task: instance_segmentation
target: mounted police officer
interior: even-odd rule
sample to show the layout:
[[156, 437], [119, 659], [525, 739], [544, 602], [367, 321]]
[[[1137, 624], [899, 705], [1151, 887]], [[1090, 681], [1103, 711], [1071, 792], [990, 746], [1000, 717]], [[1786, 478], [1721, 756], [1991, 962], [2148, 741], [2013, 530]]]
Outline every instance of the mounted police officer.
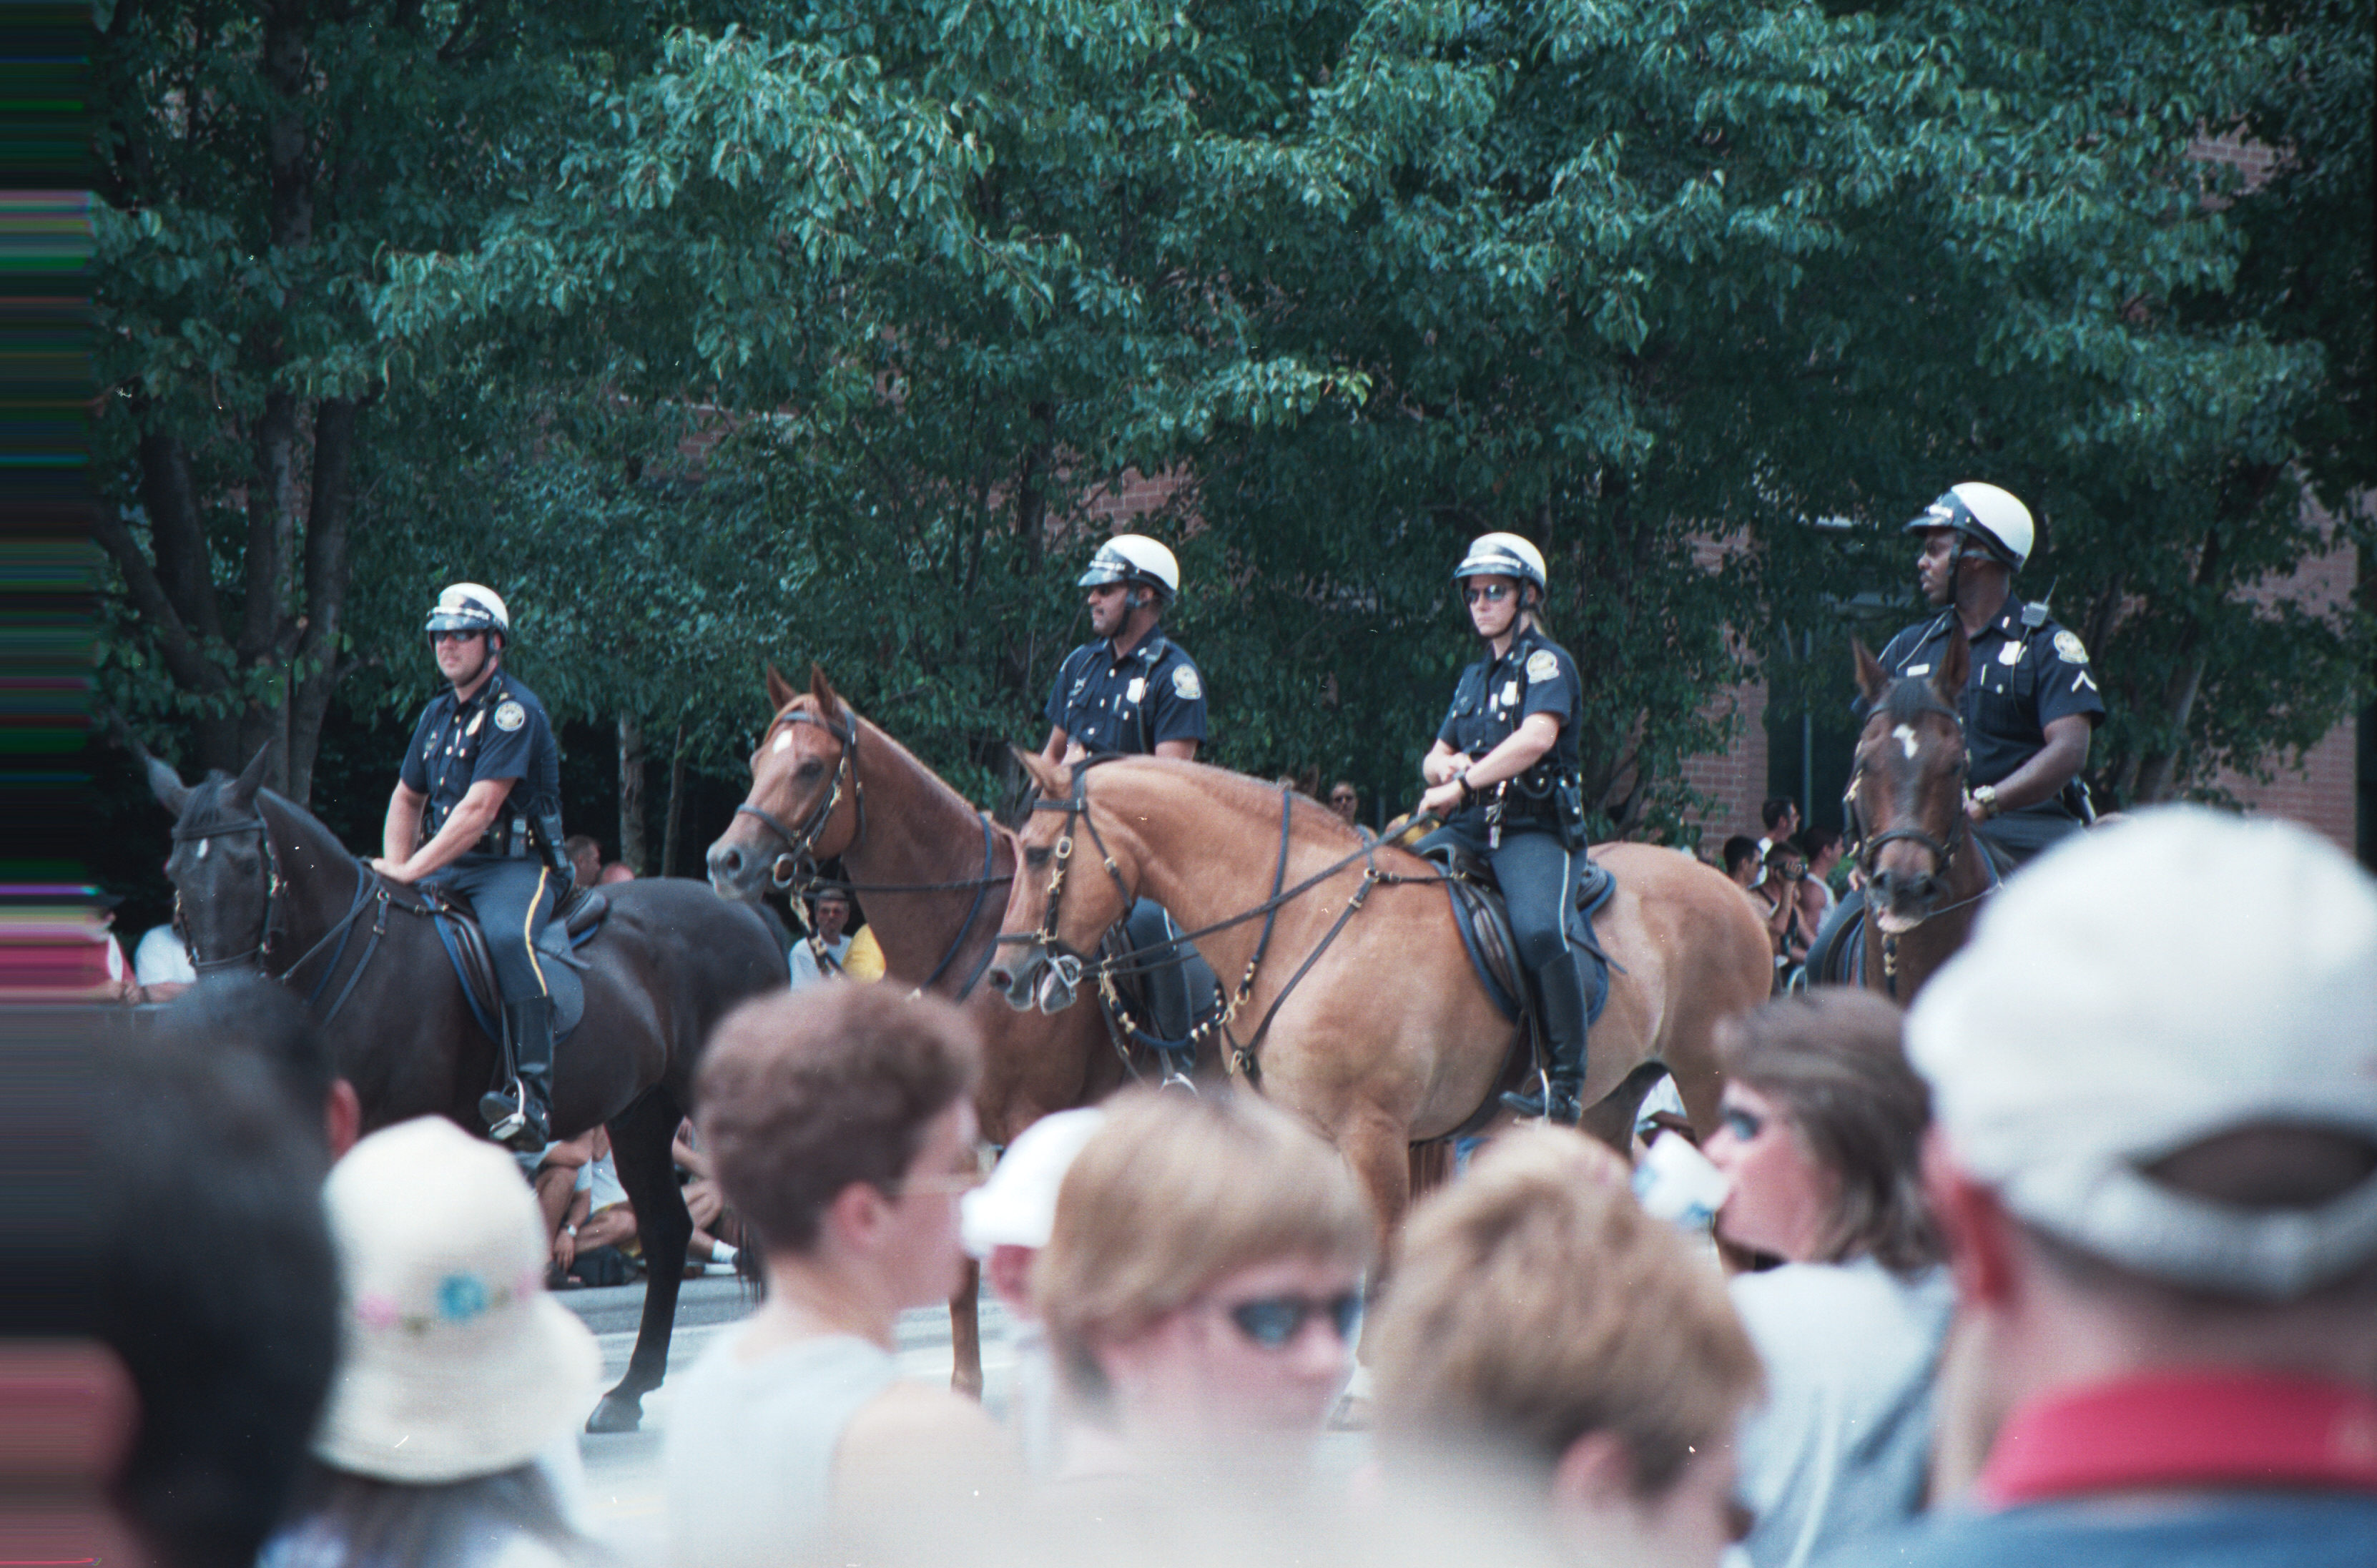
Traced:
[[[1146, 536], [1124, 533], [1104, 541], [1079, 579], [1095, 640], [1074, 649], [1059, 667], [1045, 713], [1052, 727], [1044, 753], [1049, 762], [1068, 766], [1095, 753], [1146, 754], [1192, 761], [1208, 732], [1203, 679], [1192, 659], [1162, 631], [1162, 616], [1177, 596], [1181, 580], [1177, 559], [1167, 547]], [[1212, 970], [1191, 946], [1179, 944], [1182, 961], [1146, 972], [1155, 1032], [1166, 1039], [1185, 1039], [1198, 1010], [1215, 992]], [[1148, 949], [1177, 939], [1179, 931], [1159, 905], [1140, 898], [1124, 921], [1134, 949]]]
[[[1901, 530], [1922, 538], [1917, 566], [1918, 587], [1936, 613], [1902, 630], [1881, 651], [1878, 661], [1893, 678], [1928, 676], [1941, 665], [1954, 626], [1961, 624], [1971, 647], [1971, 672], [1957, 704], [1968, 755], [1967, 816], [1979, 837], [2017, 866], [2093, 819], [2085, 787], [2078, 776], [2106, 709], [2081, 638], [2049, 617], [2044, 604], [2026, 604], [2012, 592], [2012, 581], [2033, 550], [2036, 525], [2020, 499], [1996, 485], [1967, 481], [1953, 486]], [[1862, 897], [1853, 893], [1830, 916], [1810, 956], [1810, 975], [1818, 975], [1846, 920], [1862, 908]]]
[[572, 879], [561, 832], [557, 744], [538, 697], [501, 667], [510, 630], [506, 608], [496, 593], [475, 583], [456, 583], [442, 591], [425, 624], [438, 669], [450, 684], [424, 710], [403, 759], [384, 826], [384, 857], [373, 863], [388, 879], [451, 889], [466, 897], [475, 912], [502, 991], [504, 1028], [512, 1075], [504, 1091], [483, 1096], [481, 1111], [494, 1137], [521, 1150], [542, 1148], [548, 1140], [553, 1031], [551, 993], [533, 948], [534, 936]]
[[1117, 535], [1102, 544], [1076, 585], [1084, 590], [1092, 629], [1099, 639], [1074, 649], [1060, 666], [1045, 713], [1053, 726], [1044, 754], [1052, 764], [1069, 764], [1086, 754], [1106, 752], [1193, 759], [1208, 731], [1202, 678], [1194, 663], [1161, 629], [1162, 615], [1178, 594], [1179, 572], [1174, 553], [1160, 542], [1141, 535]]
[[1583, 715], [1581, 678], [1572, 658], [1544, 633], [1535, 617], [1548, 587], [1544, 557], [1529, 540], [1511, 533], [1489, 533], [1475, 540], [1455, 569], [1474, 630], [1486, 645], [1484, 656], [1463, 671], [1455, 696], [1421, 769], [1429, 787], [1419, 806], [1446, 822], [1429, 839], [1450, 839], [1489, 861], [1501, 887], [1520, 958], [1535, 980], [1550, 1049], [1547, 1096], [1505, 1095], [1514, 1111], [1573, 1124], [1581, 1118], [1587, 1016], [1583, 987], [1568, 944], [1567, 908], [1572, 858], [1585, 849], [1576, 735]]

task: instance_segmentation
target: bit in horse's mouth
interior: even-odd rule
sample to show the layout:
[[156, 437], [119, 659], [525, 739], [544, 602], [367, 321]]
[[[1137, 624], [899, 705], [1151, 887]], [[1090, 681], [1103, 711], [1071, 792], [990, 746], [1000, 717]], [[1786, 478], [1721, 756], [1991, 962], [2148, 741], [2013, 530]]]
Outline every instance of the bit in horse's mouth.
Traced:
[[1053, 1015], [1069, 1007], [1075, 1000], [1074, 989], [1052, 968], [1043, 974], [1036, 988], [1036, 1004], [1041, 1013]]

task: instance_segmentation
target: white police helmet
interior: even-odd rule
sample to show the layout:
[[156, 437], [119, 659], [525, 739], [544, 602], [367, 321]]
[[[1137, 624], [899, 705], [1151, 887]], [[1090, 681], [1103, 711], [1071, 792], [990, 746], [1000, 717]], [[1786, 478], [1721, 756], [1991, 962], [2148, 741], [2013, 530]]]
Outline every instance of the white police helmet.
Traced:
[[1905, 526], [1903, 532], [1924, 532], [1935, 529], [1949, 528], [1979, 546], [1987, 554], [2017, 571], [2025, 562], [2035, 542], [2035, 525], [2028, 508], [2010, 492], [1986, 482], [1968, 481], [1956, 484]]
[[508, 613], [502, 600], [488, 588], [475, 583], [459, 582], [443, 588], [424, 629], [432, 634], [441, 631], [492, 631], [502, 636], [508, 644], [510, 634]]
[[1505, 576], [1534, 584], [1539, 593], [1548, 593], [1547, 572], [1543, 555], [1530, 540], [1510, 532], [1493, 532], [1479, 537], [1471, 543], [1452, 576], [1457, 582], [1476, 576]]
[[1153, 588], [1166, 602], [1177, 596], [1180, 578], [1177, 559], [1169, 549], [1152, 538], [1133, 533], [1114, 536], [1103, 543], [1076, 584], [1082, 588], [1119, 583], [1130, 583]]

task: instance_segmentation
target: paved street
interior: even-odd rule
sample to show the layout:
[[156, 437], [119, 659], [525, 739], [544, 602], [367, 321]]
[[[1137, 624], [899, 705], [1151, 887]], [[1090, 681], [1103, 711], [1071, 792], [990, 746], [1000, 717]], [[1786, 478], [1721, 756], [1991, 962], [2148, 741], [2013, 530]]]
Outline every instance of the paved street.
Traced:
[[[633, 1568], [665, 1561], [661, 1445], [669, 1413], [672, 1385], [665, 1384], [644, 1399], [642, 1431], [632, 1434], [579, 1436], [588, 1481], [587, 1521], [593, 1533]], [[734, 1278], [704, 1278], [683, 1285], [670, 1360], [673, 1369], [688, 1368], [719, 1332], [754, 1309], [758, 1298]], [[603, 1354], [603, 1388], [623, 1375], [632, 1348], [645, 1288], [639, 1281], [617, 1288], [567, 1291], [558, 1297], [597, 1334]], [[901, 1361], [905, 1375], [946, 1385], [953, 1366], [947, 1309], [934, 1308], [905, 1313], [899, 1325]], [[1002, 1307], [985, 1294], [981, 1307], [986, 1407], [995, 1416], [1003, 1415], [1012, 1361], [1008, 1347], [1008, 1319]]]

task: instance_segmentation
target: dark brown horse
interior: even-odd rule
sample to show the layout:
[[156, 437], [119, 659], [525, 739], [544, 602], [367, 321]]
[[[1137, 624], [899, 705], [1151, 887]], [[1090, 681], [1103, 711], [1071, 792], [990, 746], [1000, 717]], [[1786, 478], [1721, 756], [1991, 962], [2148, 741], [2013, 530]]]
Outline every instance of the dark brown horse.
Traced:
[[1869, 705], [1845, 798], [1852, 852], [1864, 871], [1863, 984], [1904, 1006], [1966, 940], [1982, 904], [1997, 884], [1987, 849], [1974, 831], [1965, 805], [1968, 754], [1955, 704], [1970, 674], [1971, 647], [1959, 624], [1932, 676], [1893, 678], [1860, 642], [1855, 645], [1858, 685]]
[[[1409, 1199], [1408, 1146], [1451, 1134], [1493, 1098], [1514, 1033], [1474, 972], [1433, 865], [1400, 849], [1366, 847], [1355, 829], [1318, 804], [1223, 769], [1167, 759], [1123, 757], [1073, 771], [1018, 752], [1043, 791], [1042, 807], [1019, 836], [1025, 860], [1004, 918], [1007, 946], [988, 978], [1018, 1007], [1069, 1008], [1107, 928], [1134, 896], [1153, 897], [1198, 936], [1198, 944], [1237, 1001], [1228, 1045], [1212, 1053], [1255, 1077], [1264, 1094], [1303, 1113], [1341, 1149], [1372, 1198], [1385, 1238], [1392, 1241]], [[1720, 1083], [1710, 1037], [1718, 1019], [1759, 1004], [1771, 990], [1771, 942], [1747, 899], [1721, 874], [1672, 849], [1621, 842], [1595, 851], [1619, 885], [1596, 928], [1614, 964], [1607, 1008], [1593, 1029], [1584, 1092], [1588, 1130], [1622, 1142], [1656, 1062], [1671, 1071], [1696, 1128], [1713, 1131]]]
[[[415, 891], [381, 879], [304, 808], [259, 787], [266, 754], [260, 753], [237, 779], [217, 774], [193, 788], [159, 760], [148, 760], [151, 791], [176, 818], [168, 872], [176, 891], [177, 916], [200, 971], [261, 970], [307, 997], [329, 1032], [340, 1070], [358, 1092], [365, 1132], [423, 1115], [441, 1115], [481, 1134], [478, 1101], [497, 1074], [497, 1048], [475, 1021], [442, 944]], [[739, 1000], [784, 982], [782, 957], [761, 917], [686, 881], [648, 880], [610, 886], [608, 920], [583, 949], [584, 1019], [555, 1052], [553, 1128], [558, 1137], [608, 1125], [621, 1182], [634, 1208], [649, 1273], [639, 1332], [627, 1373], [588, 1420], [590, 1431], [634, 1431], [643, 1395], [662, 1384], [691, 1226], [672, 1167], [670, 1142], [687, 1105], [693, 1064], [713, 1022]]]
[[[1016, 857], [1013, 834], [971, 805], [897, 742], [843, 703], [821, 671], [813, 669], [809, 692], [799, 693], [770, 667], [767, 685], [774, 717], [752, 758], [753, 784], [744, 808], [707, 854], [711, 883], [722, 897], [755, 897], [782, 864], [783, 883], [795, 884], [819, 862], [840, 857], [885, 955], [887, 982], [931, 990], [965, 1006], [985, 1037], [985, 1072], [975, 1100], [984, 1137], [1004, 1146], [1043, 1115], [1101, 1099], [1122, 1080], [1125, 1070], [1096, 1013], [1087, 1007], [1053, 1018], [1019, 1015], [979, 986], [1004, 911]], [[951, 1302], [957, 1387], [979, 1394], [981, 1381], [974, 1281], [970, 1273]]]

